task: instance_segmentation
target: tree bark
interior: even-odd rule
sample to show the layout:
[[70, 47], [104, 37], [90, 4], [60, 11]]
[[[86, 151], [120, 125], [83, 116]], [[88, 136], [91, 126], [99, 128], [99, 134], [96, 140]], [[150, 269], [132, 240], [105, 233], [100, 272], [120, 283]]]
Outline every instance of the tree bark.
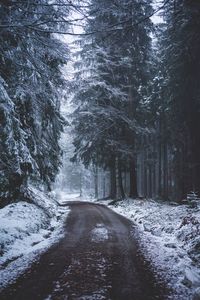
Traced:
[[82, 193], [83, 195], [82, 190], [82, 169], [80, 172], [80, 198], [82, 198]]
[[117, 190], [116, 179], [116, 160], [114, 157], [110, 165], [110, 195], [110, 199], [116, 199]]
[[94, 176], [95, 186], [95, 199], [99, 198], [98, 197], [98, 168], [96, 165], [95, 169], [94, 174], [95, 172]]
[[121, 167], [121, 163], [119, 159], [118, 162], [118, 182], [120, 193], [122, 199], [125, 199], [126, 198], [123, 185], [122, 172]]
[[137, 185], [137, 181], [136, 168], [134, 159], [132, 159], [130, 163], [130, 191], [129, 196], [132, 198], [137, 198], [138, 196]]

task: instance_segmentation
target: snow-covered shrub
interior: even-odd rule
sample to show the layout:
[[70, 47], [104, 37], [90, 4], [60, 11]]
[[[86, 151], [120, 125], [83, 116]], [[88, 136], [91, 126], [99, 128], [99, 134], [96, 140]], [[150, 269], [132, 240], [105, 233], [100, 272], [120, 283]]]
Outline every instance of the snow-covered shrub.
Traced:
[[179, 240], [180, 240], [185, 243], [187, 243], [191, 240], [194, 239], [200, 235], [200, 223], [198, 219], [193, 215], [188, 215], [183, 218], [179, 228], [177, 236]]

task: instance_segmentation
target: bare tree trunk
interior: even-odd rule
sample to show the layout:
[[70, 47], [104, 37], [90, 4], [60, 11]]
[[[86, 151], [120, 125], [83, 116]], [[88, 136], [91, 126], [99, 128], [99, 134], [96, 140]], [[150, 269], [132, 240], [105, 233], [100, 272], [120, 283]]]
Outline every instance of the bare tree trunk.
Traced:
[[150, 163], [149, 168], [149, 197], [152, 198], [152, 167]]
[[106, 180], [105, 175], [104, 173], [103, 182], [103, 198], [107, 197], [106, 196]]
[[165, 140], [163, 147], [163, 164], [164, 168], [162, 169], [164, 169], [163, 180], [163, 192], [164, 200], [168, 200], [168, 155], [167, 144]]
[[123, 184], [122, 173], [121, 166], [121, 162], [122, 161], [118, 160], [118, 183], [120, 194], [122, 199], [125, 199], [126, 198], [125, 195]]
[[137, 181], [136, 168], [134, 159], [132, 159], [130, 163], [130, 191], [129, 196], [132, 198], [137, 198], [138, 196], [137, 185]]
[[95, 188], [95, 198], [98, 199], [98, 168], [99, 167], [95, 166], [94, 174]]
[[153, 168], [152, 173], [152, 189], [153, 187], [152, 192], [152, 196], [153, 198], [157, 196], [156, 193], [156, 164], [153, 164], [155, 165], [151, 168]]
[[[162, 195], [162, 141], [160, 140], [159, 143], [158, 147], [159, 152], [158, 167], [158, 196], [161, 197]], [[159, 135], [161, 136], [162, 133], [161, 119], [160, 121], [159, 119]], [[160, 138], [161, 140], [161, 138], [160, 136]]]
[[[136, 167], [134, 158], [132, 158], [131, 157], [129, 166], [130, 170], [130, 189], [129, 196], [132, 198], [136, 198], [138, 197], [137, 184], [137, 180]], [[133, 120], [135, 116], [136, 110], [138, 104], [138, 100], [137, 97], [134, 97], [133, 90], [133, 89], [130, 81], [129, 96], [128, 94], [129, 102], [129, 112], [128, 110], [129, 117], [132, 121]], [[129, 137], [130, 143], [133, 147], [134, 149], [135, 147], [135, 142], [134, 135]], [[131, 77], [131, 74], [130, 75]]]
[[125, 168], [125, 172], [123, 174], [123, 181], [125, 194], [127, 191], [127, 182], [126, 173], [127, 173]]
[[114, 199], [116, 199], [117, 191], [116, 176], [116, 160], [114, 157], [110, 165], [110, 193], [109, 198]]
[[80, 172], [80, 198], [82, 198], [82, 193], [83, 195], [82, 190], [82, 169]]

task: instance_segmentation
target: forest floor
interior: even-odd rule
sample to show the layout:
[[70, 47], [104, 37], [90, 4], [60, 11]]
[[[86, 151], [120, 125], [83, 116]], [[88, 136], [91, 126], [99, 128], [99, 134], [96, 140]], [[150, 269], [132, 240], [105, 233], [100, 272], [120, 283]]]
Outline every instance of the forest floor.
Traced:
[[4, 289], [0, 295], [0, 299], [26, 300], [53, 299], [84, 300], [91, 299], [136, 300], [175, 299], [170, 296], [170, 289], [167, 288], [164, 281], [159, 276], [145, 261], [138, 244], [138, 234], [137, 227], [129, 220], [117, 214], [105, 206], [101, 205], [84, 202], [67, 202], [66, 205], [70, 208], [70, 212], [66, 220], [64, 237], [39, 257], [16, 282]]

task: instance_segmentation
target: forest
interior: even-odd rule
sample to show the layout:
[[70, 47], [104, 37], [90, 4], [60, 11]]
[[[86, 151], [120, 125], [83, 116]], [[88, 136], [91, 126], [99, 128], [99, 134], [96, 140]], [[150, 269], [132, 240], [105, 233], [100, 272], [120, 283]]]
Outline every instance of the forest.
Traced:
[[[104, 196], [109, 199], [146, 198], [169, 200], [180, 202], [192, 191], [198, 194], [200, 190], [200, 89], [199, 85], [200, 71], [200, 2], [192, 0], [167, 0], [163, 1], [135, 0], [51, 0], [26, 1], [0, 0], [1, 27], [0, 42], [1, 46], [0, 65], [0, 90], [1, 94], [0, 111], [0, 189], [1, 207], [26, 195], [29, 184], [41, 187], [47, 191], [51, 190], [62, 161], [62, 151], [59, 140], [64, 127], [71, 125], [74, 150], [71, 160], [75, 163], [82, 162], [86, 168], [94, 168], [96, 181], [99, 170], [109, 192]], [[60, 114], [60, 104], [70, 98], [74, 106], [69, 122]], [[74, 77], [69, 80], [62, 71], [72, 59], [74, 63]], [[73, 44], [77, 51], [72, 51], [67, 40], [60, 37], [73, 36]], [[154, 23], [152, 19], [156, 14], [162, 21]]]
[[0, 186], [0, 300], [87, 300], [200, 300], [200, 47], [200, 1], [194, 0], [0, 0]]

